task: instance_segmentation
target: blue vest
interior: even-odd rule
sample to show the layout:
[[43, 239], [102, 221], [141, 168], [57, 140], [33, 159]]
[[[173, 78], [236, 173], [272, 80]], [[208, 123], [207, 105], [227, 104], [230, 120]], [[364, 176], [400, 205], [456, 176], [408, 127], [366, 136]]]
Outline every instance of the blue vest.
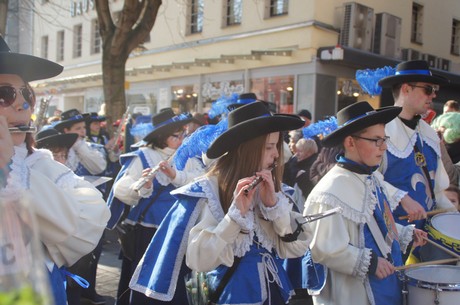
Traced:
[[[385, 305], [389, 304], [394, 305], [398, 305], [402, 304], [402, 285], [396, 273], [395, 273], [381, 280], [374, 275], [369, 275], [369, 280], [376, 305]], [[388, 230], [383, 217], [384, 205], [384, 201], [385, 195], [380, 191], [377, 185], [377, 197], [379, 200], [379, 205], [375, 207], [374, 213], [373, 215], [384, 238], [388, 232]], [[372, 235], [367, 224], [364, 227], [365, 247], [370, 249], [380, 257], [384, 257], [383, 256]], [[391, 250], [391, 254], [394, 266], [401, 266], [402, 264], [401, 250], [398, 240], [393, 240]]]
[[[408, 195], [422, 205], [426, 211], [430, 211], [434, 209], [435, 202], [433, 203], [430, 194], [430, 188], [426, 179], [422, 168], [416, 165], [415, 160], [415, 154], [413, 150], [407, 158], [402, 159], [392, 155], [388, 150], [386, 152], [388, 163], [387, 169], [384, 175], [386, 181], [400, 189], [408, 192]], [[425, 143], [422, 146], [419, 135], [417, 135], [417, 140], [416, 144], [420, 151], [425, 156], [427, 169], [431, 176], [435, 177], [431, 174], [436, 172], [437, 168], [437, 154], [430, 146]], [[407, 220], [399, 220], [399, 217], [407, 215], [407, 214], [400, 205], [393, 211], [395, 221], [403, 225], [407, 225], [408, 224]], [[425, 223], [424, 220], [413, 221], [418, 229], [422, 229]], [[429, 183], [434, 186], [434, 179], [430, 178]]]

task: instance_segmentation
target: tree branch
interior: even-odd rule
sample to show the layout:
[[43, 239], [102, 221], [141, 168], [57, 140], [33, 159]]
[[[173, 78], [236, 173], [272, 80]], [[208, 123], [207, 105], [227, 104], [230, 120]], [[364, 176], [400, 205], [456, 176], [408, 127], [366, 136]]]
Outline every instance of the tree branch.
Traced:
[[145, 38], [151, 31], [156, 20], [157, 14], [159, 9], [162, 4], [162, 0], [148, 0], [143, 10], [143, 13], [141, 18], [133, 29], [131, 35], [128, 37], [127, 46], [130, 52], [138, 46], [140, 41], [142, 42]]

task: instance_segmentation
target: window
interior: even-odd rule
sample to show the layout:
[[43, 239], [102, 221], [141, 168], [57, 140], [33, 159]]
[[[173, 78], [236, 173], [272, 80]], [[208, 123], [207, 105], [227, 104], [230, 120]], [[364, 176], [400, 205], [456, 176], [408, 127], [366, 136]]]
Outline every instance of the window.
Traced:
[[412, 10], [412, 14], [411, 35], [411, 42], [419, 44], [423, 43], [422, 39], [423, 23], [423, 6], [415, 3], [413, 3]]
[[294, 75], [287, 75], [285, 76], [278, 76], [270, 77], [254, 78], [250, 79], [250, 90], [247, 92], [253, 92], [261, 99], [273, 103], [277, 110], [276, 112], [285, 113], [294, 113], [294, 94], [295, 90], [294, 81]]
[[65, 35], [64, 37], [65, 33], [63, 29], [62, 31], [57, 32], [57, 50], [56, 52], [57, 56], [56, 60], [59, 62], [64, 60], [64, 55]]
[[190, 0], [190, 2], [188, 16], [189, 23], [188, 28], [188, 34], [199, 33], [201, 33], [203, 29], [203, 18], [204, 4], [204, 0]]
[[78, 24], [80, 25], [75, 25], [73, 31], [73, 40], [74, 38], [73, 45], [73, 58], [77, 58], [82, 56], [82, 24]]
[[268, 16], [270, 17], [284, 15], [288, 14], [288, 6], [289, 0], [269, 0], [269, 12]]
[[98, 19], [93, 19], [91, 23], [91, 52], [89, 53], [93, 54], [97, 54], [101, 52], [101, 38], [99, 30]]
[[42, 58], [48, 59], [48, 46], [49, 40], [48, 36], [42, 36], [41, 41], [41, 54], [40, 54]]
[[226, 25], [234, 25], [241, 24], [242, 14], [242, 0], [227, 0], [226, 5], [226, 15], [225, 13], [226, 19]]
[[452, 23], [452, 28], [451, 47], [451, 54], [456, 55], [460, 55], [460, 21], [455, 19], [454, 19]]

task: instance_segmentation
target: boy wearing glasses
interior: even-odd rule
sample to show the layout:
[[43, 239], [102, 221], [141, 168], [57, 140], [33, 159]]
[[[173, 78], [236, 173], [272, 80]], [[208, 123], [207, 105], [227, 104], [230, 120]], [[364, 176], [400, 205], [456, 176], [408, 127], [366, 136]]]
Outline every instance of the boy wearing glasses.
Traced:
[[[402, 110], [398, 117], [386, 125], [385, 132], [391, 138], [388, 142], [388, 148], [381, 165], [381, 169], [386, 181], [398, 188], [407, 192], [409, 196], [417, 201], [427, 212], [436, 209], [455, 209], [442, 191], [449, 186], [449, 179], [441, 159], [440, 140], [435, 130], [420, 118], [429, 108], [440, 86], [448, 83], [447, 79], [433, 74], [429, 69], [427, 62], [418, 60], [403, 62], [397, 66], [395, 75], [386, 77], [379, 81], [379, 86], [391, 88], [395, 102], [395, 106], [401, 106]], [[409, 220], [402, 220], [398, 218], [408, 214], [399, 206], [393, 213], [397, 222], [404, 224], [413, 221], [417, 228], [423, 228], [425, 223], [424, 217], [417, 220], [410, 215]], [[420, 259], [426, 261], [431, 260], [427, 252], [428, 246], [420, 249]]]
[[313, 261], [324, 266], [324, 276], [321, 288], [312, 293], [314, 304], [354, 304], [361, 305], [372, 304], [381, 305], [385, 304], [402, 305], [402, 289], [400, 281], [395, 273], [395, 267], [403, 264], [401, 253], [405, 251], [414, 237], [414, 247], [424, 243], [427, 233], [410, 226], [403, 226], [395, 224], [391, 211], [397, 206], [406, 193], [393, 187], [383, 179], [382, 175], [377, 169], [385, 152], [389, 138], [385, 133], [385, 124], [394, 119], [401, 111], [401, 107], [387, 107], [375, 110], [366, 102], [358, 102], [347, 107], [338, 112], [337, 117], [339, 128], [324, 138], [321, 143], [326, 147], [342, 146], [344, 153], [337, 156], [337, 164], [322, 178], [309, 195], [305, 205], [304, 215], [323, 213], [335, 207], [341, 207], [344, 212], [310, 223], [314, 236], [310, 246]]

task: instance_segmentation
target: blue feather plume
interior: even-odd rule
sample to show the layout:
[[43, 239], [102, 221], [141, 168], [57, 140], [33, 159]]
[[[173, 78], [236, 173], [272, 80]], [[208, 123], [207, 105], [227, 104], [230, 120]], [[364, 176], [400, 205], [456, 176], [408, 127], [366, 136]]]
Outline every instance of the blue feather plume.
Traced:
[[130, 134], [134, 137], [139, 138], [137, 139], [142, 139], [154, 130], [153, 124], [151, 123], [138, 123], [140, 124], [135, 124], [130, 130]]
[[183, 170], [188, 160], [189, 159], [197, 156], [201, 157], [201, 154], [206, 152], [209, 147], [214, 140], [222, 133], [227, 130], [227, 118], [221, 120], [218, 124], [214, 125], [206, 125], [202, 126], [185, 139], [181, 145], [177, 150], [174, 157], [174, 162], [178, 170]]
[[304, 138], [313, 138], [318, 135], [326, 136], [338, 128], [337, 124], [337, 120], [335, 116], [330, 117], [330, 118], [313, 123], [308, 126], [303, 128], [302, 130]]
[[237, 103], [238, 98], [238, 94], [235, 93], [230, 96], [222, 96], [214, 102], [212, 103], [210, 111], [208, 113], [209, 118], [212, 119], [222, 114], [230, 112], [229, 111], [227, 107], [229, 106], [229, 105]]
[[372, 96], [376, 96], [381, 94], [382, 90], [378, 83], [381, 79], [385, 77], [395, 75], [396, 69], [392, 67], [386, 66], [382, 68], [378, 68], [374, 70], [371, 69], [359, 70], [356, 71], [356, 79], [363, 90], [367, 93]]

